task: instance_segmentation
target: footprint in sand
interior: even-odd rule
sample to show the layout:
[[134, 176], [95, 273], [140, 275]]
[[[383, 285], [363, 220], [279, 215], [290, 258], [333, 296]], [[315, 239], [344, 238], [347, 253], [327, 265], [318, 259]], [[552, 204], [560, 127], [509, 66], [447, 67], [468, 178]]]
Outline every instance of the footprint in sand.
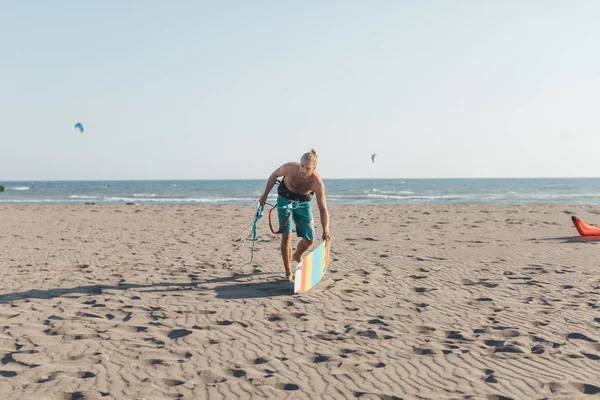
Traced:
[[581, 352], [582, 355], [589, 359], [597, 361], [600, 360], [600, 356], [594, 354], [583, 352]]
[[167, 387], [174, 387], [182, 385], [186, 382], [174, 379], [164, 379], [163, 382]]
[[447, 334], [447, 338], [453, 340], [469, 341], [473, 341], [474, 340], [464, 337], [460, 332], [456, 331], [448, 331]]
[[582, 383], [576, 383], [572, 384], [575, 388], [584, 394], [591, 395], [599, 394], [600, 392], [600, 387], [595, 385]]
[[386, 322], [379, 320], [381, 319], [376, 318], [376, 319], [369, 320], [368, 323], [371, 324], [387, 326], [389, 326], [389, 324], [385, 323]]
[[73, 372], [55, 371], [49, 375], [45, 378], [41, 378], [37, 383], [42, 383], [49, 382], [54, 380], [60, 376], [68, 376], [74, 378], [84, 379], [88, 379], [96, 377], [96, 374], [87, 371], [81, 372]]
[[289, 383], [285, 384], [277, 384], [274, 386], [278, 389], [288, 391], [294, 391], [299, 390], [299, 386], [295, 384]]
[[520, 332], [518, 330], [512, 329], [506, 329], [498, 332], [496, 334], [504, 338], [512, 338], [516, 337], [521, 336]]
[[433, 349], [427, 349], [419, 348], [415, 348], [414, 351], [416, 354], [421, 355], [434, 355], [439, 353], [437, 350]]
[[192, 332], [191, 330], [183, 329], [177, 329], [172, 331], [166, 336], [169, 338], [174, 340], [175, 339], [176, 339], [190, 335]]
[[567, 335], [567, 339], [572, 339], [581, 340], [593, 343], [597, 343], [599, 341], [590, 338], [580, 333], [571, 333]]
[[368, 338], [373, 339], [379, 338], [377, 332], [374, 331], [369, 329], [369, 330], [358, 331], [357, 334], [357, 335]]
[[95, 399], [108, 396], [111, 394], [109, 393], [100, 392], [92, 391], [84, 391], [80, 392], [66, 393], [66, 397], [63, 398], [71, 400], [76, 400]]
[[225, 374], [220, 371], [216, 370], [206, 370], [198, 372], [198, 375], [202, 382], [208, 385], [212, 385], [225, 382], [227, 381]]
[[499, 347], [504, 345], [505, 341], [503, 340], [484, 340], [484, 344], [487, 346], [492, 347]]
[[530, 350], [532, 354], [543, 354], [545, 351], [544, 346], [540, 345], [533, 345]]
[[499, 346], [494, 348], [494, 353], [523, 353], [523, 352], [518, 346], [514, 345], [502, 345], [504, 346]]
[[324, 355], [317, 355], [313, 360], [312, 362], [318, 364], [318, 363], [322, 363], [328, 361], [330, 358]]
[[245, 371], [241, 369], [234, 369], [236, 370], [232, 370], [232, 376], [236, 378], [241, 378], [246, 376], [247, 375], [246, 371]]
[[600, 394], [600, 387], [590, 384], [575, 382], [567, 382], [563, 381], [561, 382], [550, 382], [543, 385], [549, 389], [551, 393], [555, 394], [559, 394], [562, 392], [570, 392], [572, 387], [583, 394], [590, 395]]

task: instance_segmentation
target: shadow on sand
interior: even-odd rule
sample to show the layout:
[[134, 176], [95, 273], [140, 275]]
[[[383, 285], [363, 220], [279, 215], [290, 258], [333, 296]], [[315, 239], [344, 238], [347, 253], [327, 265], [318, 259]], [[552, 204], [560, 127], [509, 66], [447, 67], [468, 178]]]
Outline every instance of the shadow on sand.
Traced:
[[282, 279], [277, 281], [247, 282], [218, 286], [214, 288], [217, 298], [224, 299], [243, 299], [267, 297], [282, 296], [289, 296], [294, 294], [294, 283], [286, 279]]
[[557, 237], [553, 238], [535, 239], [529, 239], [535, 241], [562, 241], [562, 243], [593, 243], [600, 242], [600, 236], [570, 236], [566, 237]]
[[199, 285], [234, 282], [259, 275], [270, 275], [274, 273], [257, 273], [253, 274], [236, 274], [226, 277], [222, 277], [201, 281], [194, 275], [189, 275], [192, 282], [163, 282], [147, 284], [135, 284], [123, 283], [115, 285], [89, 285], [66, 288], [55, 288], [39, 290], [35, 289], [19, 292], [0, 294], [0, 305], [13, 301], [31, 299], [51, 299], [57, 297], [65, 297], [79, 294], [84, 295], [100, 295], [106, 290], [150, 289], [142, 292], [164, 292], [190, 290], [203, 291], [215, 291], [218, 298], [237, 299], [276, 296], [293, 294], [293, 283], [286, 280], [278, 281], [248, 282], [242, 282], [234, 284], [218, 286], [214, 288], [204, 288]]

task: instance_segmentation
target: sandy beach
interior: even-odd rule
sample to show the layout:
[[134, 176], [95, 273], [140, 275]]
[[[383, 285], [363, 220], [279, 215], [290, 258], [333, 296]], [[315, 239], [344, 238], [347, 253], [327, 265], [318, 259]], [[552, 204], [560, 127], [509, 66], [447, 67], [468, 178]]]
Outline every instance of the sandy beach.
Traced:
[[504, 206], [476, 205], [331, 206], [332, 260], [324, 284], [304, 295], [293, 295], [291, 283], [285, 281], [279, 250], [279, 238], [269, 232], [267, 218], [261, 219], [253, 265], [242, 266], [250, 257], [249, 229], [254, 207], [240, 206], [52, 206], [0, 205], [0, 276], [0, 391], [6, 399], [227, 399], [239, 398], [374, 399], [587, 399], [600, 397], [600, 241], [580, 239], [570, 221], [571, 214], [600, 225], [600, 211], [595, 206]]

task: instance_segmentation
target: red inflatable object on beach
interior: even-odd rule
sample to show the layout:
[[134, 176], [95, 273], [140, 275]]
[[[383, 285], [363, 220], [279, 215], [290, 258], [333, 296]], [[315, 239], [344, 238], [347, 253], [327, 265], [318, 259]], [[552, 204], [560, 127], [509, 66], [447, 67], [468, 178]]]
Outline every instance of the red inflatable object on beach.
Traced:
[[570, 217], [577, 230], [581, 236], [600, 236], [600, 227], [594, 226], [587, 223], [580, 219], [575, 216]]

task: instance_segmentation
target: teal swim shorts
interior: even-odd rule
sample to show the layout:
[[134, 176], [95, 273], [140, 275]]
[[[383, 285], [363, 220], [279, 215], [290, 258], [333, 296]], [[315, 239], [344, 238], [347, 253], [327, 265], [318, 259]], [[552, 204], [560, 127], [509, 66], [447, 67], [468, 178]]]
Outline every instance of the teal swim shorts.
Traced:
[[[311, 203], [310, 201], [302, 202], [297, 202], [297, 207], [282, 208], [294, 202], [280, 195], [277, 198], [278, 215], [279, 223], [279, 228], [282, 233], [287, 233], [292, 232], [292, 219], [296, 227], [297, 236], [309, 240], [314, 240], [314, 228]], [[291, 215], [286, 224], [285, 224], [289, 211]]]

